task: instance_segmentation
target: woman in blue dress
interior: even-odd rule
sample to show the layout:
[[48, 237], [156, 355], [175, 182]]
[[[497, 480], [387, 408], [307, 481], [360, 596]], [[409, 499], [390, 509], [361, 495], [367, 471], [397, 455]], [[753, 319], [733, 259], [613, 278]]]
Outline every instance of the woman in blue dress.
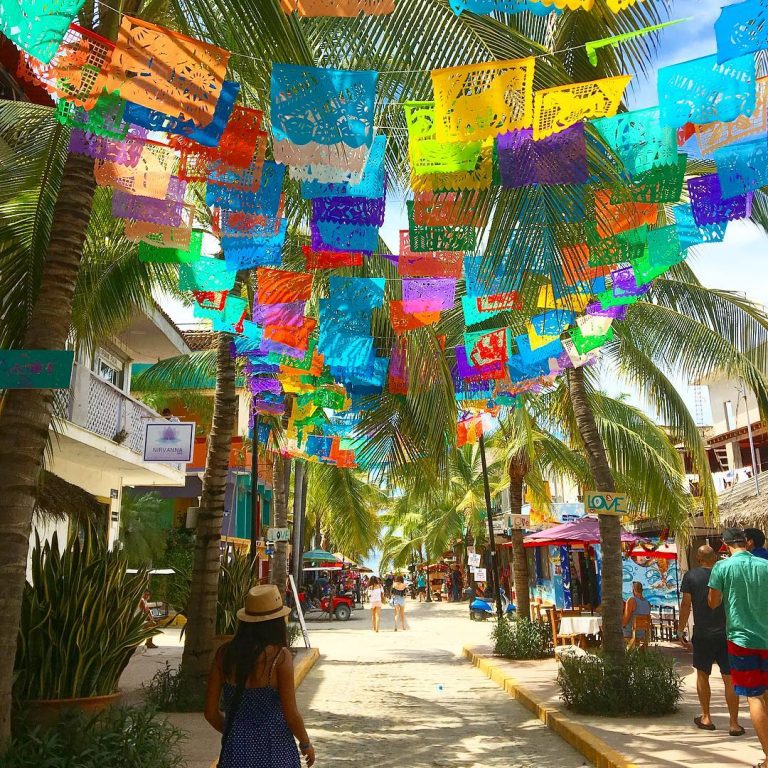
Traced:
[[296, 703], [292, 654], [288, 651], [286, 619], [290, 609], [284, 605], [278, 589], [273, 584], [253, 587], [247, 594], [244, 607], [238, 613], [239, 622], [235, 638], [218, 651], [209, 678], [204, 716], [212, 726], [222, 734], [222, 746], [218, 768], [301, 768], [300, 751], [309, 767], [314, 764], [315, 754]]

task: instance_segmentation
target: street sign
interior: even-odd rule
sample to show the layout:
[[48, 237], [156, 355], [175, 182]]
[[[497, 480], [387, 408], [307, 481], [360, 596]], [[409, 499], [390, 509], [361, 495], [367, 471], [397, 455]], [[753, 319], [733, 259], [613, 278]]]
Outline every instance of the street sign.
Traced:
[[269, 528], [267, 537], [270, 541], [277, 542], [286, 542], [290, 541], [290, 528]]
[[622, 516], [628, 514], [628, 496], [625, 494], [596, 491], [586, 492], [585, 502], [585, 506], [588, 512], [607, 515]]
[[481, 558], [480, 554], [474, 553], [469, 553], [468, 556], [468, 565], [472, 568], [476, 568], [480, 566], [481, 562]]
[[483, 568], [476, 568], [474, 572], [474, 576], [476, 581], [483, 582], [487, 581], [487, 569]]
[[16, 349], [0, 351], [0, 389], [69, 389], [74, 359], [74, 351], [60, 350], [31, 350]]

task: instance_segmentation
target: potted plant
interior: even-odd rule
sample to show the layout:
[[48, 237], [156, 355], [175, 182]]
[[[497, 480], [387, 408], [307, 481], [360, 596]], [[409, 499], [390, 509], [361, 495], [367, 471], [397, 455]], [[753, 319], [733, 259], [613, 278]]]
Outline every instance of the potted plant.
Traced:
[[128, 574], [126, 558], [118, 551], [109, 551], [102, 535], [92, 529], [70, 537], [65, 547], [61, 548], [56, 533], [49, 542], [42, 543], [37, 535], [31, 559], [31, 581], [25, 587], [15, 667], [14, 697], [28, 706], [30, 719], [43, 724], [58, 720], [62, 710], [75, 707], [95, 714], [119, 700], [118, 681], [134, 651], [153, 634], [138, 606], [147, 582], [147, 573]]

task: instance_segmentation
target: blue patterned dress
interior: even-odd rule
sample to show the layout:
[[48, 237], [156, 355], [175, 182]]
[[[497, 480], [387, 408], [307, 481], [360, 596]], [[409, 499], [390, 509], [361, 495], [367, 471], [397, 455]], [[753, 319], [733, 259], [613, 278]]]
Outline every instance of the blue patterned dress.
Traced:
[[[218, 768], [301, 768], [301, 761], [295, 740], [284, 717], [278, 691], [270, 686], [244, 689], [235, 718], [221, 753]], [[225, 682], [223, 696], [224, 711], [228, 711], [236, 691], [235, 686]]]

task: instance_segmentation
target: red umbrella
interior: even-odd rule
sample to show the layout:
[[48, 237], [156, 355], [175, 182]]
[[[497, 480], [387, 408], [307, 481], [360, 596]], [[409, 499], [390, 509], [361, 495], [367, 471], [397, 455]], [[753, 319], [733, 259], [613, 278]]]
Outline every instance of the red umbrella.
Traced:
[[[524, 537], [524, 545], [528, 547], [582, 544], [600, 544], [600, 538], [598, 517], [589, 515], [570, 522], [564, 523], [545, 530]], [[622, 543], [636, 544], [641, 539], [622, 528], [621, 533], [621, 539]], [[510, 547], [511, 542], [503, 544]]]
[[641, 542], [639, 546], [634, 547], [629, 553], [629, 557], [636, 558], [649, 558], [668, 559], [673, 560], [677, 558], [677, 548], [675, 543], [664, 542], [655, 549], [653, 548], [646, 549]]

